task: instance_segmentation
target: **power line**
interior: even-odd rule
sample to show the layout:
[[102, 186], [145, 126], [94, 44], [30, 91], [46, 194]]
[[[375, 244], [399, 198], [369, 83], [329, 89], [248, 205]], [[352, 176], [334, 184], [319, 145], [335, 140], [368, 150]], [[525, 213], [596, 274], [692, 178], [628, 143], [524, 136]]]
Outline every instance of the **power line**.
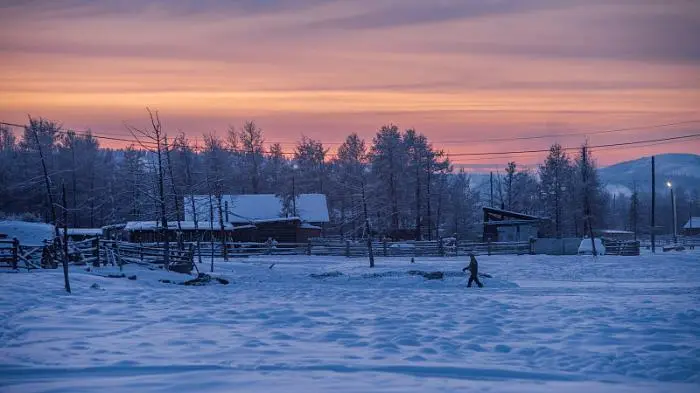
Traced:
[[[588, 132], [573, 133], [567, 134], [530, 136], [511, 138], [503, 138], [476, 140], [471, 140], [484, 142], [491, 141], [504, 141], [536, 139], [559, 136], [567, 136], [588, 135], [612, 133], [633, 130], [659, 128], [700, 122], [700, 120], [692, 120], [688, 121], [660, 124], [643, 127], [631, 127]], [[516, 155], [540, 153], [547, 153], [550, 149], [535, 149], [531, 150], [520, 150], [500, 152], [464, 153], [446, 153], [450, 157], [477, 157], [500, 156]], [[661, 142], [665, 142], [700, 137], [700, 133], [680, 136], [637, 141], [633, 141], [599, 145], [595, 146], [590, 146], [590, 148], [605, 148], [637, 145]], [[147, 145], [155, 147], [157, 143], [151, 142], [141, 142], [137, 140], [131, 139], [111, 137], [92, 133], [91, 131], [71, 131], [78, 135], [85, 136], [89, 135], [93, 138]], [[0, 121], [0, 125], [4, 125], [14, 127], [25, 128], [25, 125]], [[567, 151], [579, 149], [578, 147], [565, 147], [561, 149]], [[294, 152], [280, 152], [284, 155], [294, 155]], [[271, 154], [271, 151], [263, 150], [259, 153], [266, 154]], [[335, 154], [328, 154], [328, 158], [338, 156]], [[58, 131], [63, 135], [70, 131]], [[245, 153], [244, 150], [238, 149], [235, 151]]]
[[[680, 136], [646, 140], [638, 141], [633, 141], [599, 145], [589, 146], [591, 148], [602, 148], [624, 146], [635, 145], [639, 144], [661, 142], [684, 139], [688, 139], [700, 137], [700, 133], [694, 134]], [[534, 150], [525, 150], [501, 152], [470, 153], [453, 153], [447, 154], [451, 157], [462, 156], [484, 156], [507, 155], [511, 155], [531, 153], [545, 153], [550, 151], [550, 149], [536, 149]], [[578, 150], [578, 147], [563, 147], [562, 150]]]
[[[466, 161], [452, 162], [455, 164], [466, 164], [468, 165], [482, 163], [485, 161], [491, 161], [500, 160], [493, 164], [502, 163], [504, 159], [515, 158], [536, 158], [541, 156], [541, 152], [535, 153], [528, 153], [496, 156], [492, 157], [481, 157], [467, 158]], [[618, 150], [653, 146], [657, 146], [682, 142], [684, 140], [673, 140], [669, 141], [662, 141], [645, 143], [645, 141], [640, 141], [633, 145], [627, 146], [619, 146], [597, 147], [598, 151], [615, 149]], [[572, 150], [574, 149], [578, 150], [578, 148], [567, 148]], [[448, 154], [451, 158], [452, 155]]]
[[440, 143], [455, 143], [478, 142], [496, 142], [522, 140], [528, 140], [550, 138], [556, 138], [576, 136], [583, 136], [607, 134], [629, 131], [661, 128], [687, 124], [700, 123], [700, 120], [689, 120], [679, 122], [659, 124], [646, 126], [640, 126], [620, 128], [595, 131], [587, 131], [571, 133], [555, 134], [548, 134], [540, 135], [505, 138], [474, 139], [456, 140], [437, 142]]
[[[477, 138], [443, 140], [435, 139], [430, 142], [437, 144], [453, 144], [473, 142], [498, 142], [507, 141], [530, 140], [549, 138], [560, 138], [578, 136], [584, 136], [608, 134], [622, 132], [638, 130], [654, 129], [689, 124], [700, 123], [700, 118], [691, 120], [642, 126], [627, 127], [602, 130], [593, 130], [570, 133], [534, 135], [526, 136], [503, 138], [497, 138], [475, 139]], [[120, 136], [129, 136], [115, 133], [102, 132], [98, 135], [93, 134], [93, 136], [103, 139], [130, 142], [137, 142], [131, 139], [127, 139], [117, 138]], [[0, 122], [2, 124], [15, 127], [23, 128], [26, 126], [14, 123]], [[289, 141], [269, 141], [269, 143], [290, 144], [294, 144], [297, 142]], [[333, 141], [328, 142], [322, 142], [326, 145], [340, 145], [345, 142]], [[202, 141], [200, 138], [188, 138], [189, 140]], [[73, 131], [84, 134], [88, 131]]]

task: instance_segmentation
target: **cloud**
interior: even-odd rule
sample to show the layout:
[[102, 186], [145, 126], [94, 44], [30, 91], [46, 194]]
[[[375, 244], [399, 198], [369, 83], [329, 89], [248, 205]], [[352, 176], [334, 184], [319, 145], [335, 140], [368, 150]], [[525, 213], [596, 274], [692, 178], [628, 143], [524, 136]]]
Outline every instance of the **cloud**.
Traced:
[[157, 107], [195, 134], [253, 117], [274, 136], [305, 134], [336, 141], [352, 130], [372, 134], [379, 125], [393, 121], [405, 127], [417, 127], [438, 140], [457, 140], [464, 135], [498, 135], [541, 134], [546, 124], [565, 123], [571, 130], [622, 127], [628, 125], [696, 117], [700, 93], [700, 47], [695, 42], [700, 33], [698, 1], [612, 0], [438, 0], [314, 1], [290, 0], [195, 1], [171, 0], [91, 2], [86, 0], [26, 1], [0, 0], [0, 119], [24, 118], [26, 112], [89, 126], [92, 118], [99, 119], [98, 128], [120, 128], [123, 120], [141, 119], [144, 105]]
[[431, 23], [499, 16], [532, 12], [539, 10], [566, 7], [568, 2], [555, 0], [534, 0], [530, 1], [510, 0], [488, 1], [472, 0], [474, 1], [454, 0], [429, 1], [403, 0], [401, 1], [381, 1], [374, 3], [374, 7], [358, 14], [344, 17], [332, 18], [310, 23], [307, 27], [316, 29], [320, 28], [331, 29], [375, 29], [408, 26]]

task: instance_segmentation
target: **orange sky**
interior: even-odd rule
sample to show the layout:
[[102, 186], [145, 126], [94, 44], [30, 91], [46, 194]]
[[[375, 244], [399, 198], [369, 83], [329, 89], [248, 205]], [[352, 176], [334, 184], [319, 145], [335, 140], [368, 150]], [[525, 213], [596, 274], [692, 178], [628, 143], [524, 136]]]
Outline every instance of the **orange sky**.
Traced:
[[[264, 129], [267, 141], [282, 142], [288, 150], [302, 134], [320, 139], [332, 146], [353, 131], [369, 139], [381, 125], [392, 122], [403, 128], [414, 127], [427, 135], [436, 146], [452, 153], [484, 152], [544, 148], [554, 142], [575, 146], [585, 140], [584, 136], [515, 141], [479, 142], [485, 139], [595, 131], [700, 119], [700, 2], [680, 0], [598, 1], [537, 0], [463, 1], [382, 0], [374, 1], [265, 0], [217, 1], [58, 1], [3, 1], [0, 10], [0, 121], [24, 123], [28, 114], [46, 117], [78, 129], [91, 128], [97, 135], [128, 136], [124, 123], [141, 124], [146, 120], [145, 106], [159, 110], [168, 131], [184, 130], [192, 139], [212, 130], [221, 133], [252, 118]], [[700, 133], [700, 123], [588, 136], [592, 145]], [[596, 155], [601, 165], [660, 152], [700, 152], [700, 138], [671, 144], [601, 151]], [[539, 161], [543, 155], [481, 158], [453, 157], [456, 163], [499, 166], [512, 159], [527, 165]]]

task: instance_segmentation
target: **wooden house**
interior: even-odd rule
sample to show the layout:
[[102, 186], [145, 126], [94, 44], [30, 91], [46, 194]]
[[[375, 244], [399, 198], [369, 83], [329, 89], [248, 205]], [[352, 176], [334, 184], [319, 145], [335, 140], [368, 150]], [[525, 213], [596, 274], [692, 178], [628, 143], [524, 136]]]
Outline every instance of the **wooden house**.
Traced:
[[682, 227], [681, 234], [685, 236], [700, 236], [700, 217], [691, 217], [686, 224]]
[[539, 228], [542, 218], [525, 214], [488, 207], [483, 207], [483, 242], [506, 242], [527, 241], [531, 238], [537, 238], [539, 233]]
[[[68, 228], [67, 234], [69, 241], [76, 242], [103, 236], [102, 228]], [[63, 228], [60, 228], [60, 233], [63, 237], [64, 232]]]

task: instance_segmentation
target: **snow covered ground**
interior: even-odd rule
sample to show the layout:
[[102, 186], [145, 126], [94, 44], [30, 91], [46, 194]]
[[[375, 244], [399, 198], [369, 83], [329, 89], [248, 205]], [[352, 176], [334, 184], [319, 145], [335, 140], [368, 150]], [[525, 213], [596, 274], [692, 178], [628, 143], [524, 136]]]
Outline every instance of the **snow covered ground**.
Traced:
[[[547, 256], [479, 256], [481, 270], [498, 278], [484, 280], [486, 288], [465, 288], [465, 278], [457, 276], [467, 259], [418, 258], [413, 265], [405, 258], [377, 259], [377, 268], [369, 270], [366, 259], [310, 257], [262, 257], [215, 263], [216, 274], [231, 280], [231, 284], [191, 287], [162, 283], [157, 279], [184, 280], [187, 276], [127, 266], [124, 273], [138, 275], [136, 280], [103, 277], [115, 268], [96, 269], [90, 272], [76, 266], [71, 272], [73, 295], [64, 294], [60, 270], [0, 274], [0, 392], [277, 392], [372, 392], [487, 391], [510, 392], [698, 392], [700, 383], [700, 251], [635, 257]], [[444, 271], [448, 276], [441, 282], [405, 274], [407, 270]], [[309, 276], [333, 272], [343, 273], [334, 277]]]

